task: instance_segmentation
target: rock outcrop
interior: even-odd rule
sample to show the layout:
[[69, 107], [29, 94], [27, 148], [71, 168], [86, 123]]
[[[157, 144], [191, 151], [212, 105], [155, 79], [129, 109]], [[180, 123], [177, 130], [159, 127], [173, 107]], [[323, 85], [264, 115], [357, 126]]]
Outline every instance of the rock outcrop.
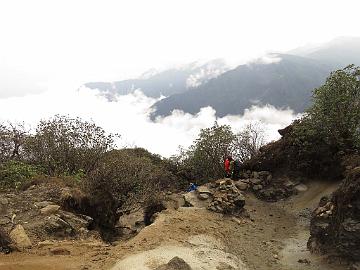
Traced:
[[9, 253], [11, 251], [10, 246], [11, 241], [7, 233], [0, 227], [0, 254], [1, 252], [5, 253]]
[[341, 184], [338, 190], [333, 194], [331, 198], [322, 198], [317, 209], [313, 212], [311, 222], [311, 236], [308, 242], [309, 249], [313, 251], [328, 252], [334, 251], [352, 260], [360, 260], [360, 166], [357, 167], [347, 166], [346, 177]]

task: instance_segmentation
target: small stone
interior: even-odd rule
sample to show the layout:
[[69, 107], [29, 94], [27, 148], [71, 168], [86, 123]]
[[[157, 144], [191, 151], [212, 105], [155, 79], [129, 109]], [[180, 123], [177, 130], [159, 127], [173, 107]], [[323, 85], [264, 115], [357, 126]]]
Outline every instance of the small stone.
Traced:
[[299, 192], [304, 192], [308, 190], [308, 187], [306, 185], [302, 184], [299, 184], [295, 186], [294, 189]]
[[42, 208], [46, 207], [46, 206], [54, 204], [53, 202], [47, 201], [44, 201], [40, 202], [36, 202], [34, 203], [35, 207]]
[[253, 185], [257, 185], [261, 183], [261, 180], [256, 178], [252, 178], [254, 179], [250, 179], [250, 181]]
[[243, 190], [243, 191], [248, 189], [248, 184], [242, 181], [239, 181], [235, 184], [236, 186], [239, 190]]
[[242, 221], [235, 217], [232, 217], [232, 221], [233, 221], [239, 225], [243, 224], [242, 223]]
[[7, 205], [9, 202], [10, 201], [6, 198], [0, 198], [0, 204], [3, 205]]
[[205, 186], [200, 186], [201, 187], [198, 187], [197, 191], [199, 192], [197, 193], [201, 193], [212, 194], [212, 192]]
[[57, 247], [58, 248], [53, 248], [49, 250], [49, 253], [52, 255], [70, 255], [70, 251], [69, 250], [65, 248]]
[[56, 205], [49, 205], [41, 209], [40, 210], [41, 214], [46, 215], [50, 215], [55, 213], [58, 212], [59, 208], [60, 210], [60, 206]]
[[53, 245], [54, 243], [48, 240], [44, 240], [46, 241], [42, 241], [37, 244], [37, 246], [41, 248], [42, 247]]
[[307, 259], [300, 259], [299, 258], [298, 263], [308, 264], [312, 263]]
[[205, 200], [209, 199], [210, 195], [209, 197], [209, 194], [205, 193], [200, 193], [198, 196], [199, 199], [201, 200]]
[[8, 218], [0, 218], [0, 225], [4, 225], [3, 226], [8, 224], [12, 221]]
[[259, 184], [260, 185], [254, 185], [253, 188], [254, 191], [258, 191], [262, 189], [263, 187], [263, 186]]

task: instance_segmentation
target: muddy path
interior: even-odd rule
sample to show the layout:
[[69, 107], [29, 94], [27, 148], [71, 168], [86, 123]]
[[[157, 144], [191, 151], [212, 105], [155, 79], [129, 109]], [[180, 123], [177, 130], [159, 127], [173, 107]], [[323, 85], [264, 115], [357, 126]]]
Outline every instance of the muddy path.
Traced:
[[[211, 212], [205, 209], [192, 207], [183, 207], [176, 210], [166, 210], [162, 212], [153, 224], [145, 228], [135, 237], [127, 241], [122, 241], [113, 246], [102, 245], [94, 246], [90, 243], [80, 245], [78, 242], [67, 243], [72, 255], [56, 256], [49, 256], [46, 247], [35, 249], [28, 253], [14, 253], [10, 255], [0, 255], [0, 269], [30, 269], [77, 269], [152, 270], [165, 263], [175, 256], [183, 258], [194, 270], [269, 269], [279, 270], [300, 269], [323, 269], [342, 270], [346, 268], [333, 264], [329, 265], [323, 257], [309, 253], [306, 248], [306, 242], [308, 238], [309, 214], [322, 196], [329, 194], [336, 188], [336, 184], [316, 182], [308, 185], [308, 190], [295, 196], [288, 200], [275, 203], [268, 203], [260, 201], [250, 194], [246, 194], [246, 207], [251, 217], [238, 219]], [[298, 260], [307, 260], [310, 264], [299, 263]]]

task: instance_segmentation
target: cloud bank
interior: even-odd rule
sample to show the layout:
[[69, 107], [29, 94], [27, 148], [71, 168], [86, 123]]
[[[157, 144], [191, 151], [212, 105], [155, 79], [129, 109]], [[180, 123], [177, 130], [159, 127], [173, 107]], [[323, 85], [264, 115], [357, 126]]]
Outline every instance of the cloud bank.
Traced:
[[40, 119], [46, 119], [56, 114], [64, 114], [74, 117], [78, 116], [85, 120], [92, 120], [108, 132], [118, 133], [122, 136], [118, 143], [118, 147], [129, 146], [136, 146], [143, 147], [152, 152], [168, 157], [176, 153], [178, 146], [188, 147], [198, 135], [200, 129], [212, 126], [216, 120], [220, 124], [230, 124], [235, 132], [239, 131], [247, 124], [254, 121], [259, 121], [263, 123], [266, 134], [266, 139], [270, 141], [279, 138], [277, 130], [286, 126], [296, 117], [291, 110], [278, 110], [271, 106], [260, 107], [254, 106], [246, 110], [243, 116], [228, 115], [222, 118], [216, 118], [214, 109], [210, 107], [202, 108], [198, 114], [194, 115], [175, 110], [170, 116], [159, 118], [154, 122], [149, 119], [150, 107], [158, 100], [145, 96], [140, 90], [124, 96], [118, 96], [111, 103], [97, 92], [84, 87], [74, 91], [59, 91], [61, 87], [57, 87], [52, 91], [20, 97], [4, 98], [0, 100], [0, 121], [20, 121], [30, 125], [34, 128]]

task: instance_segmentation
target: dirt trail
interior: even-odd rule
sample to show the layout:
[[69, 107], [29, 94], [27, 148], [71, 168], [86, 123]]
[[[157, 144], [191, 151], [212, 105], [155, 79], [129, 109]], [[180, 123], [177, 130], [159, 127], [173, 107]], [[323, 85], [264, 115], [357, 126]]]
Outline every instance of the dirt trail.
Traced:
[[[310, 254], [306, 249], [306, 242], [308, 238], [308, 217], [310, 210], [314, 208], [322, 196], [330, 193], [336, 188], [336, 184], [316, 182], [308, 185], [308, 191], [299, 194], [289, 200], [275, 203], [268, 203], [260, 201], [250, 194], [246, 194], [246, 207], [252, 219], [236, 219], [195, 207], [166, 210], [161, 213], [155, 223], [145, 228], [135, 237], [127, 241], [118, 243], [113, 247], [98, 247], [98, 251], [91, 247], [86, 247], [80, 252], [76, 253], [76, 242], [72, 247], [74, 251], [71, 256], [44, 256], [45, 252], [37, 254], [14, 254], [7, 256], [0, 255], [0, 269], [84, 269], [143, 270], [154, 269], [158, 266], [169, 261], [174, 256], [182, 257], [195, 270], [204, 269], [208, 270], [255, 269], [281, 270], [302, 269], [324, 269], [342, 270], [341, 266], [328, 265], [322, 257]], [[298, 259], [307, 259], [311, 264], [298, 263]]]
[[[204, 209], [196, 208], [182, 208], [178, 211], [164, 211], [155, 223], [145, 229], [137, 236], [128, 242], [116, 246], [113, 256], [119, 260], [112, 269], [117, 270], [130, 269], [149, 270], [169, 261], [173, 256], [181, 256], [194, 270], [203, 269], [209, 270], [236, 269], [272, 269], [276, 270], [303, 269], [331, 269], [335, 270], [345, 269], [338, 265], [329, 265], [323, 257], [309, 253], [306, 248], [306, 243], [309, 236], [309, 217], [311, 210], [315, 208], [321, 197], [329, 194], [336, 189], [337, 183], [316, 182], [308, 185], [308, 190], [288, 200], [275, 203], [266, 203], [258, 200], [251, 195], [247, 195], [247, 208], [251, 216], [251, 220], [247, 219], [238, 220], [210, 212]], [[205, 237], [222, 244], [195, 244], [191, 242], [193, 238], [201, 239]], [[310, 264], [299, 263], [298, 260], [307, 260]], [[213, 254], [208, 250], [215, 250], [218, 254]], [[129, 268], [132, 264], [133, 268]]]
[[[296, 232], [295, 236], [290, 237], [284, 241], [285, 246], [280, 253], [280, 262], [289, 269], [299, 270], [305, 268], [311, 270], [325, 269], [332, 270], [337, 270], [346, 269], [345, 267], [337, 264], [329, 264], [326, 259], [326, 257], [310, 253], [307, 249], [307, 241], [310, 235], [309, 227], [310, 225], [310, 215], [312, 210], [316, 208], [322, 196], [329, 195], [336, 190], [338, 186], [338, 182], [332, 182], [316, 181], [308, 184], [308, 190], [305, 192], [293, 197], [285, 202], [279, 202], [279, 205], [283, 204], [283, 206], [288, 212], [296, 217], [296, 225], [294, 229]], [[306, 260], [310, 263], [298, 263], [299, 258], [306, 262]]]

